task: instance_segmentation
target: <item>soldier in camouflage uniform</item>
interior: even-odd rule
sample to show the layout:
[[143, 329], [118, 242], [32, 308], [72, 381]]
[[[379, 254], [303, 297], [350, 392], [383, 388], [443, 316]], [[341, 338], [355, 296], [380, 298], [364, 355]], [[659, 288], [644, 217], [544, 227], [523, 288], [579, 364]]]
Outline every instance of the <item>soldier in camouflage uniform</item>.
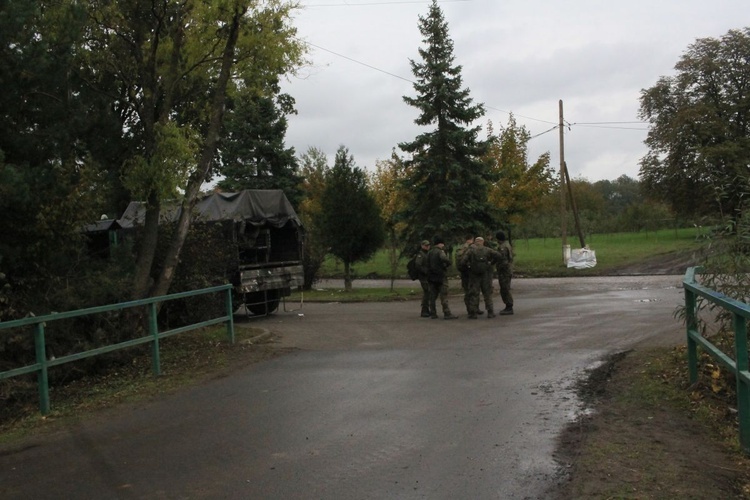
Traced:
[[423, 292], [421, 304], [421, 317], [430, 317], [430, 311], [429, 307], [430, 301], [430, 291], [428, 277], [429, 266], [427, 256], [430, 249], [430, 242], [424, 239], [421, 243], [421, 247], [415, 258], [415, 262], [418, 273], [419, 279]]
[[493, 305], [492, 294], [493, 265], [501, 258], [500, 253], [488, 247], [484, 246], [484, 238], [476, 237], [473, 244], [462, 258], [462, 265], [468, 267], [469, 271], [469, 290], [468, 295], [469, 319], [476, 319], [479, 308], [479, 298], [480, 292], [483, 296], [488, 319], [495, 317]]
[[503, 231], [497, 231], [496, 236], [500, 257], [496, 264], [496, 269], [498, 277], [500, 295], [502, 300], [506, 307], [498, 313], [501, 315], [513, 315], [513, 297], [511, 291], [512, 265], [513, 261], [513, 250]]
[[430, 317], [434, 319], [438, 318], [436, 306], [436, 302], [439, 296], [445, 320], [458, 318], [450, 310], [448, 302], [448, 279], [446, 273], [447, 268], [451, 265], [451, 261], [444, 251], [444, 240], [440, 237], [435, 237], [431, 248], [427, 255], [428, 265], [428, 278], [430, 290], [430, 300], [429, 307]]
[[[465, 241], [456, 252], [456, 258], [455, 256], [457, 270], [459, 271], [461, 279], [461, 284], [464, 294], [464, 302], [466, 307], [467, 313], [471, 314], [471, 309], [469, 305], [469, 270], [467, 265], [462, 264], [464, 256], [469, 249], [469, 248], [473, 246], [474, 238], [472, 235], [466, 237]], [[476, 314], [483, 314], [485, 311], [477, 311]]]

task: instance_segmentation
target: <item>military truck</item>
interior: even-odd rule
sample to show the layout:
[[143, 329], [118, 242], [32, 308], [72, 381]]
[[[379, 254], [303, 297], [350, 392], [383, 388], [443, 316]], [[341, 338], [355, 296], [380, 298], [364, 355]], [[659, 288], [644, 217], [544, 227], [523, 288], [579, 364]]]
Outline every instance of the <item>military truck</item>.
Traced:
[[[268, 314], [277, 310], [281, 299], [303, 284], [304, 275], [302, 262], [303, 250], [303, 225], [282, 190], [245, 190], [232, 193], [214, 193], [199, 200], [194, 210], [194, 225], [206, 224], [221, 225], [220, 240], [215, 243], [229, 245], [232, 258], [227, 262], [225, 279], [234, 285], [235, 306], [244, 305], [247, 311], [256, 315]], [[127, 229], [142, 225], [145, 217], [145, 205], [141, 202], [131, 202], [118, 222], [122, 228]], [[160, 223], [177, 221], [180, 210], [179, 206], [162, 209]]]

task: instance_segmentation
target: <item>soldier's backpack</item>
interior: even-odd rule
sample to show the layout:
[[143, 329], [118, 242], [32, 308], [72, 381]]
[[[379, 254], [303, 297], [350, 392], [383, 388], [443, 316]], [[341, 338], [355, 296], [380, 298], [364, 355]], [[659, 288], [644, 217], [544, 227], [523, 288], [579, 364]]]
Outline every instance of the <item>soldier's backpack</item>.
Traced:
[[488, 255], [486, 253], [480, 254], [476, 252], [472, 252], [470, 260], [470, 270], [472, 274], [478, 275], [482, 275], [491, 269], [491, 265], [488, 259]]
[[468, 250], [468, 247], [463, 246], [458, 249], [456, 253], [456, 267], [459, 272], [463, 273], [469, 270], [469, 265], [465, 257]]
[[416, 280], [419, 279], [419, 273], [417, 267], [416, 260], [416, 256], [413, 256], [407, 263], [407, 271], [408, 275], [412, 280]]

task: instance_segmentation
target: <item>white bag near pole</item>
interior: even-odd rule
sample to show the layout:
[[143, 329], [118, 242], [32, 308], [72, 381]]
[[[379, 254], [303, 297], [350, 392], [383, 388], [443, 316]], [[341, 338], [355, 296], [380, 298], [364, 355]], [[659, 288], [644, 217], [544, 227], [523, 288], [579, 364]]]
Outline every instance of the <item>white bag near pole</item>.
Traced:
[[570, 258], [567, 263], [568, 268], [582, 269], [595, 267], [596, 263], [596, 258], [595, 251], [588, 248], [572, 249]]

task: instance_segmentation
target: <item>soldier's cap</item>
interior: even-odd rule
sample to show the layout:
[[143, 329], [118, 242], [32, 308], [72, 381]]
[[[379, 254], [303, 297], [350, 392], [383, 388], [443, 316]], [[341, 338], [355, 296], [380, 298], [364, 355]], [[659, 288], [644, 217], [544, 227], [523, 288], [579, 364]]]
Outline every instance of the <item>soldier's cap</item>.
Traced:
[[475, 241], [482, 240], [480, 241], [484, 241], [484, 238], [480, 236], [479, 236], [475, 238]]
[[422, 240], [421, 242], [421, 246], [428, 246], [430, 245], [430, 241], [428, 240]]

